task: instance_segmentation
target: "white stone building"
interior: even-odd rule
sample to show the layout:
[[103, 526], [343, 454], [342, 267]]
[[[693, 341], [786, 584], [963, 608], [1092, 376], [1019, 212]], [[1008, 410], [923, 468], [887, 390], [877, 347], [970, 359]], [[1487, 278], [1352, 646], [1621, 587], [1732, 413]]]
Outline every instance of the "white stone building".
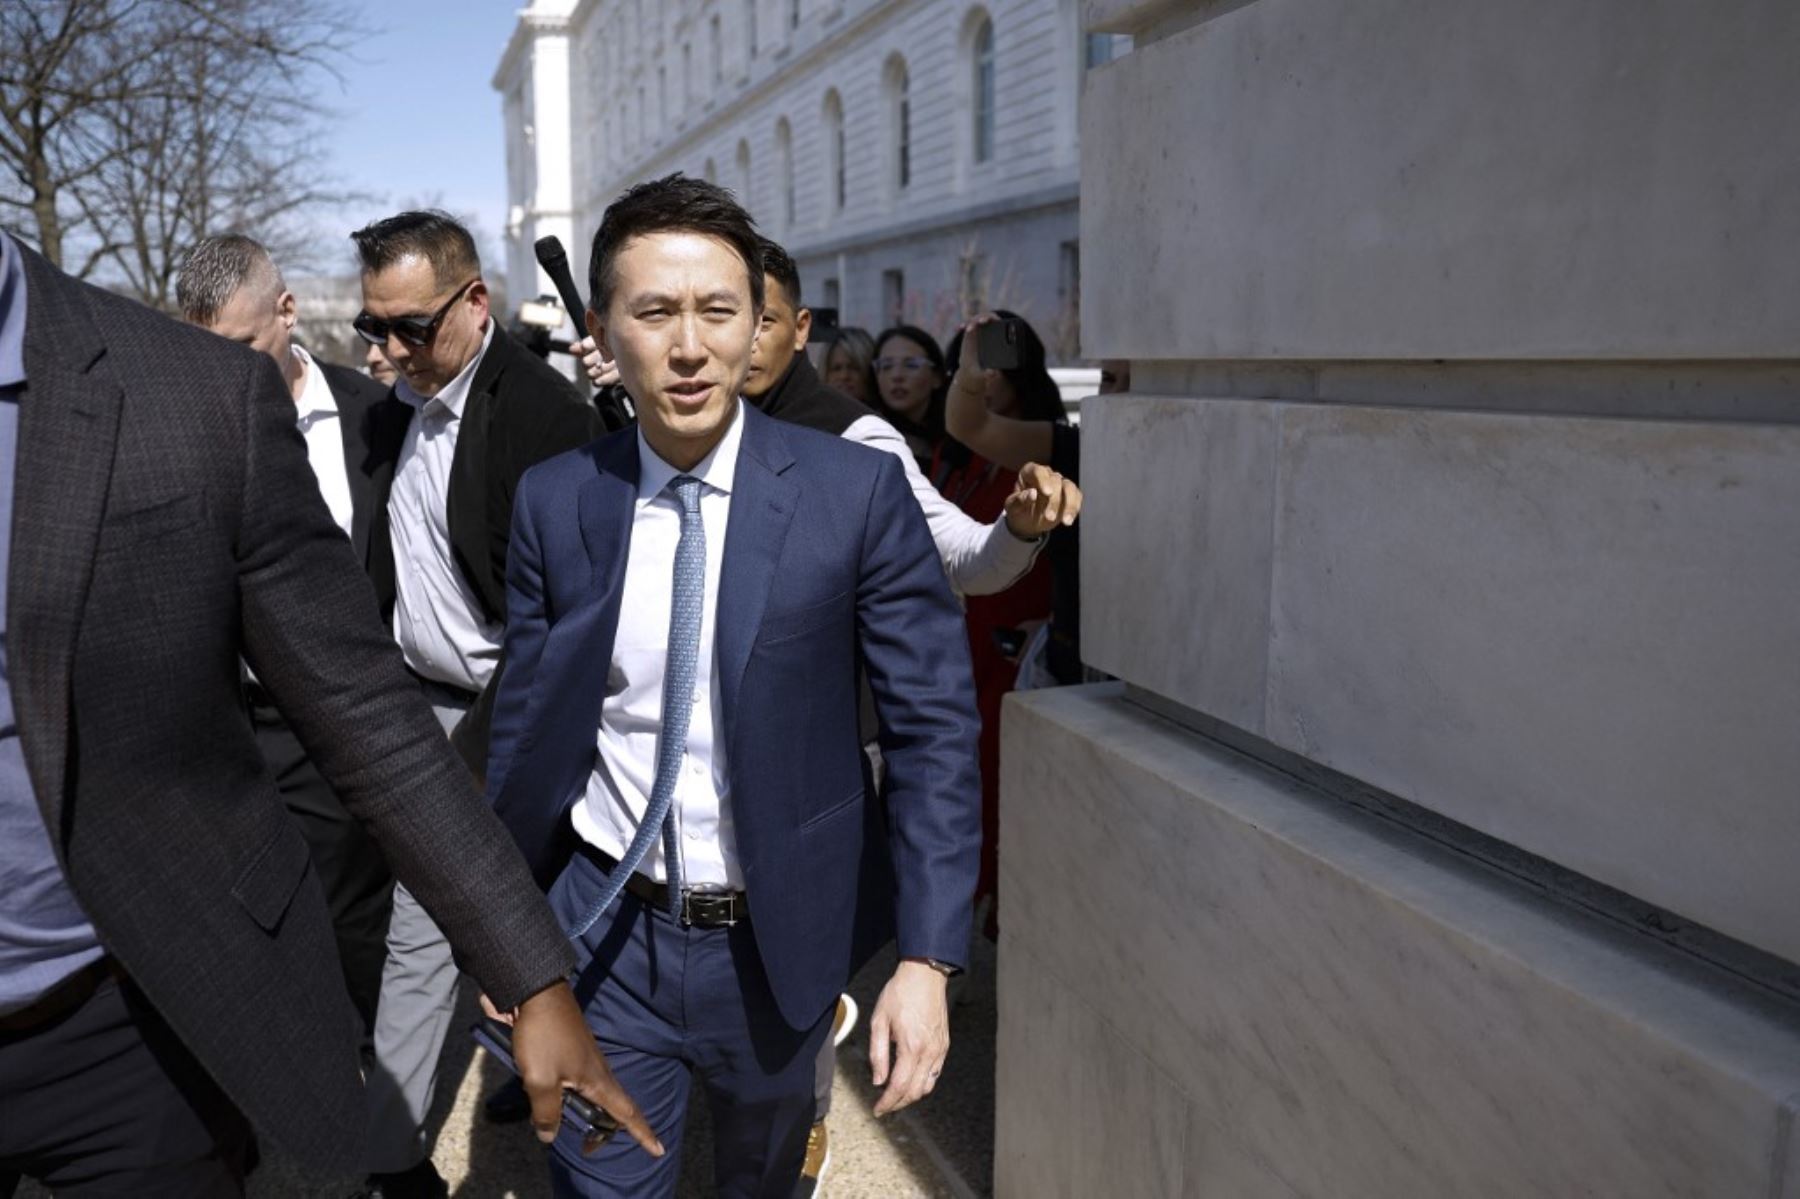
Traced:
[[494, 80], [506, 107], [511, 218], [508, 231], [514, 295], [533, 294], [531, 242], [548, 231], [562, 234], [578, 266], [605, 205], [630, 184], [679, 170], [727, 184], [745, 198], [765, 232], [787, 246], [800, 264], [809, 304], [838, 307], [844, 323], [877, 328], [901, 317], [943, 334], [975, 305], [1012, 307], [1031, 319], [1060, 361], [1076, 357], [1079, 289], [1077, 102], [1084, 69], [1116, 52], [1120, 39], [1083, 40], [1072, 0], [539, 0], [524, 12]]

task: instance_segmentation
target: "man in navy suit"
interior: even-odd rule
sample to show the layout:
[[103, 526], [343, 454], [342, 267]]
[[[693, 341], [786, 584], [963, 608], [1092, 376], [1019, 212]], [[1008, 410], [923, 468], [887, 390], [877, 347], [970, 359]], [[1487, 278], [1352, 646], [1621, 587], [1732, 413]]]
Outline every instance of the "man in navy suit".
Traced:
[[[640, 425], [534, 467], [518, 487], [508, 580], [507, 669], [497, 694], [489, 762], [489, 797], [549, 889], [552, 907], [578, 937], [578, 992], [602, 1049], [670, 1153], [654, 1159], [621, 1137], [589, 1158], [566, 1132], [551, 1160], [559, 1194], [671, 1196], [692, 1076], [699, 1074], [713, 1102], [718, 1190], [725, 1196], [787, 1196], [795, 1185], [814, 1109], [813, 1067], [838, 994], [854, 970], [896, 934], [901, 961], [871, 1016], [871, 1063], [885, 1113], [930, 1093], [948, 1052], [946, 980], [965, 959], [980, 837], [975, 705], [963, 622], [921, 512], [894, 457], [765, 417], [740, 401], [762, 309], [763, 273], [751, 220], [723, 189], [678, 175], [631, 189], [607, 211], [593, 243], [587, 325], [636, 402]], [[880, 718], [886, 781], [878, 798], [858, 736], [858, 668], [866, 673]]]

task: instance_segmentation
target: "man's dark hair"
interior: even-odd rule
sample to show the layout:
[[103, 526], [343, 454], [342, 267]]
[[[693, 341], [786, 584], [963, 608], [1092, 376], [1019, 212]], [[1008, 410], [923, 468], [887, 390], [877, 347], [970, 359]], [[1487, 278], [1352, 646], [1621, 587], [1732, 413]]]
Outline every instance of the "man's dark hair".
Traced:
[[281, 273], [264, 246], [253, 238], [239, 234], [228, 234], [203, 239], [190, 248], [183, 261], [177, 281], [177, 302], [184, 318], [193, 324], [210, 325], [238, 291], [246, 285], [256, 285], [267, 291], [271, 305], [286, 288]]
[[678, 173], [631, 187], [607, 208], [593, 239], [589, 267], [590, 309], [603, 314], [616, 284], [616, 259], [627, 244], [638, 237], [664, 232], [686, 232], [715, 237], [728, 243], [742, 258], [747, 266], [753, 310], [760, 312], [764, 299], [764, 275], [759, 238], [751, 217], [726, 188]]
[[803, 306], [801, 282], [797, 266], [782, 246], [764, 236], [759, 241], [764, 275], [780, 283], [788, 303], [797, 311]]
[[474, 240], [466, 227], [448, 214], [437, 210], [403, 212], [371, 224], [351, 234], [365, 272], [377, 273], [408, 257], [422, 257], [432, 266], [435, 282], [440, 289], [456, 287], [481, 274], [481, 266]]

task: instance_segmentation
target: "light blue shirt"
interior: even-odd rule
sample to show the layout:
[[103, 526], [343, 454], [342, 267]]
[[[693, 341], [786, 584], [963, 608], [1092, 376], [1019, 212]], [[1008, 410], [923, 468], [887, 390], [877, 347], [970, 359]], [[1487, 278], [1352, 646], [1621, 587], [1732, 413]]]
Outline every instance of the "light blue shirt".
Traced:
[[0, 232], [0, 1016], [27, 1006], [67, 977], [103, 954], [97, 935], [80, 906], [55, 857], [26, 767], [10, 686], [7, 599], [20, 402], [25, 392], [24, 338], [26, 323], [26, 282], [23, 257], [8, 235]]

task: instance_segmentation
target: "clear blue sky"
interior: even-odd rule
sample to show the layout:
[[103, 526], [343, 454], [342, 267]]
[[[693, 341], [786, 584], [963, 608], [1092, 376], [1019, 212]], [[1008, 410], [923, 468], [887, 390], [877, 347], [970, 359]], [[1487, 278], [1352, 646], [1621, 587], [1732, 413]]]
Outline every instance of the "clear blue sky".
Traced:
[[484, 256], [497, 249], [504, 224], [506, 204], [504, 147], [500, 95], [489, 85], [524, 0], [375, 0], [359, 10], [370, 35], [348, 49], [352, 59], [343, 63], [344, 82], [322, 77], [319, 87], [320, 104], [339, 113], [324, 143], [329, 160], [322, 165], [348, 186], [381, 197], [372, 205], [356, 205], [342, 215], [343, 231], [409, 203], [429, 202], [478, 221]]

